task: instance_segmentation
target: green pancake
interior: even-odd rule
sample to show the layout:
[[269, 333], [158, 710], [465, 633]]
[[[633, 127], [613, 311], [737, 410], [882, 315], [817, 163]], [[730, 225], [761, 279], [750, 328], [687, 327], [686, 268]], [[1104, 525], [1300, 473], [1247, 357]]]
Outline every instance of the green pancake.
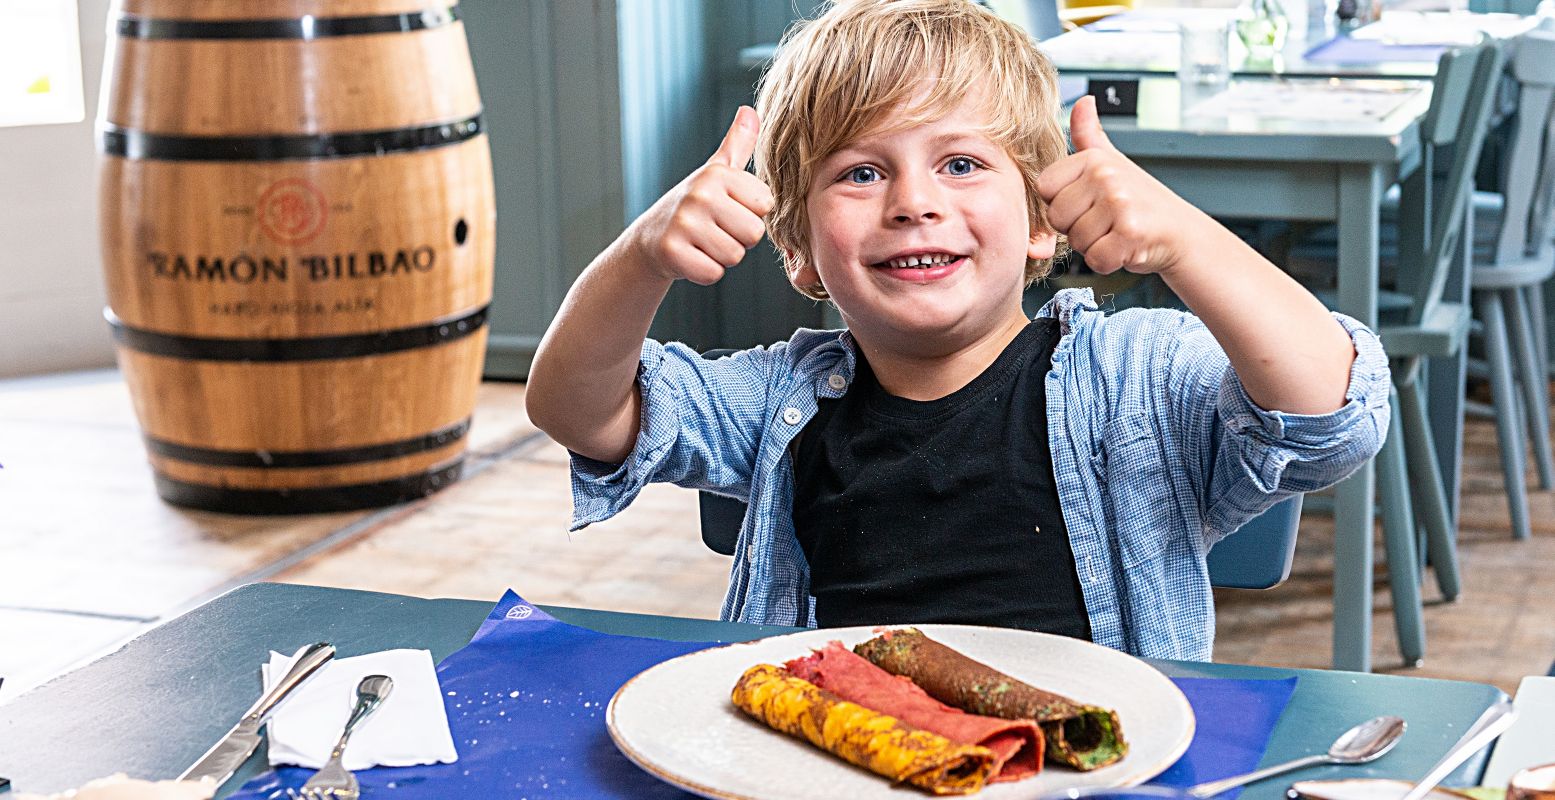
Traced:
[[889, 672], [909, 678], [933, 698], [971, 713], [1010, 719], [1031, 719], [1039, 723], [1046, 737], [1047, 757], [1078, 770], [1088, 771], [1114, 763], [1125, 755], [1128, 749], [1115, 711], [1085, 704], [1030, 686], [933, 640], [914, 628], [888, 631], [855, 647], [855, 652]]

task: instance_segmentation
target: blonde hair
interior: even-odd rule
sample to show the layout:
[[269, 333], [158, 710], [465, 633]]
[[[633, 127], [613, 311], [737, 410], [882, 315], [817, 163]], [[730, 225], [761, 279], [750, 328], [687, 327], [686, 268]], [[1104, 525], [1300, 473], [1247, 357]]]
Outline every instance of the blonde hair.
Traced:
[[[816, 19], [797, 22], [785, 33], [773, 62], [759, 83], [757, 105], [762, 124], [755, 153], [756, 174], [773, 189], [776, 204], [766, 218], [769, 237], [782, 253], [789, 275], [808, 264], [810, 245], [806, 200], [814, 170], [823, 159], [880, 127], [899, 108], [902, 115], [889, 121], [893, 130], [943, 118], [967, 97], [985, 97], [988, 120], [986, 134], [1008, 152], [1022, 174], [1033, 231], [1051, 230], [1036, 184], [1041, 170], [1068, 152], [1059, 119], [1055, 69], [1022, 28], [967, 0], [838, 0]], [[1027, 259], [1026, 285], [1048, 274], [1052, 259]], [[820, 300], [828, 297], [823, 285], [795, 286], [802, 294]]]

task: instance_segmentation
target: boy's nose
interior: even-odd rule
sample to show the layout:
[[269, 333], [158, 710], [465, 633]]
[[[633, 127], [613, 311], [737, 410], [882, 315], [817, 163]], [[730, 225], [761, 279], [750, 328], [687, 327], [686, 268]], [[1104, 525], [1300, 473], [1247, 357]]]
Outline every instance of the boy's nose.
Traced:
[[895, 181], [887, 210], [890, 220], [895, 224], [907, 224], [936, 221], [943, 216], [942, 199], [939, 195], [938, 188], [930, 176], [902, 176]]
[[939, 213], [931, 210], [928, 210], [915, 213], [900, 213], [893, 215], [892, 221], [901, 224], [905, 224], [913, 222], [924, 222], [935, 221], [940, 217]]

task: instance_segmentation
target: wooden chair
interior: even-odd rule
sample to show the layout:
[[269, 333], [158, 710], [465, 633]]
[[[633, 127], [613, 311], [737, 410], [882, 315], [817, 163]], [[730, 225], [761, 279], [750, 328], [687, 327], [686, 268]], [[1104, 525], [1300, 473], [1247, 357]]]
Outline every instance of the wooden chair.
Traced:
[[1525, 428], [1531, 439], [1541, 489], [1555, 487], [1555, 459], [1552, 455], [1549, 414], [1549, 363], [1545, 345], [1543, 284], [1555, 274], [1555, 24], [1546, 22], [1547, 27], [1529, 32], [1514, 41], [1508, 71], [1516, 84], [1517, 104], [1507, 148], [1496, 179], [1498, 192], [1476, 204], [1476, 226], [1488, 246], [1475, 252], [1470, 277], [1474, 310], [1483, 331], [1499, 446], [1514, 536], [1526, 540], [1531, 534], [1524, 475]]
[[[1422, 537], [1442, 595], [1452, 601], [1460, 592], [1454, 530], [1429, 422], [1420, 372], [1425, 359], [1456, 357], [1465, 345], [1473, 318], [1468, 304], [1443, 301], [1443, 291], [1453, 259], [1461, 258], [1467, 208], [1472, 199], [1474, 173], [1487, 133], [1503, 59], [1498, 43], [1486, 40], [1474, 47], [1449, 51], [1441, 57], [1433, 85], [1432, 103], [1421, 125], [1422, 163], [1400, 189], [1396, 208], [1383, 211], [1397, 223], [1384, 228], [1382, 249], [1393, 254], [1388, 265], [1398, 285], [1379, 292], [1379, 335], [1390, 359], [1393, 380], [1391, 429], [1378, 459], [1378, 486], [1395, 619], [1403, 661], [1417, 664], [1424, 655], [1424, 629], [1420, 591], [1421, 559], [1420, 542]], [[1335, 246], [1330, 231], [1321, 231], [1294, 250], [1293, 260], [1333, 262]], [[1417, 535], [1416, 517], [1425, 536]]]
[[1424, 401], [1419, 369], [1425, 359], [1455, 356], [1465, 344], [1471, 321], [1470, 309], [1463, 304], [1443, 301], [1443, 291], [1452, 259], [1459, 257], [1467, 207], [1473, 192], [1473, 176], [1488, 128], [1491, 107], [1503, 60], [1499, 45], [1487, 40], [1472, 48], [1449, 51], [1442, 56], [1434, 82], [1432, 103], [1421, 126], [1422, 163], [1400, 194], [1398, 291], [1408, 303], [1391, 320], [1385, 317], [1377, 329], [1393, 369], [1392, 427], [1378, 459], [1378, 478], [1391, 591], [1400, 646], [1406, 664], [1423, 660], [1425, 639], [1420, 591], [1420, 568], [1415, 521], [1418, 513], [1441, 592], [1450, 601], [1460, 593], [1455, 538]]

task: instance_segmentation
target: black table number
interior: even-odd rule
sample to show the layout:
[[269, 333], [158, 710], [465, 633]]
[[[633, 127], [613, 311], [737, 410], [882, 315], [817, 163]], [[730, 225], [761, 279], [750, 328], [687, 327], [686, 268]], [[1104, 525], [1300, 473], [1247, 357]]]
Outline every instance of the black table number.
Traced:
[[1088, 83], [1088, 93], [1096, 98], [1096, 106], [1099, 116], [1136, 116], [1140, 81], [1136, 78], [1123, 79], [1107, 78], [1091, 78]]

